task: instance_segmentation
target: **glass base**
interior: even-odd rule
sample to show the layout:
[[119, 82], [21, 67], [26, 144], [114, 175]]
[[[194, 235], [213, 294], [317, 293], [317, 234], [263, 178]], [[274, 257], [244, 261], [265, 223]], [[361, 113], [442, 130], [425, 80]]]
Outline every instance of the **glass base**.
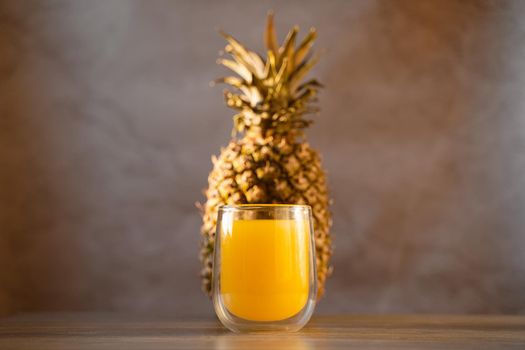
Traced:
[[303, 308], [294, 316], [282, 320], [274, 321], [256, 321], [244, 319], [237, 316], [230, 312], [224, 304], [220, 295], [214, 295], [213, 300], [215, 311], [221, 323], [230, 330], [237, 333], [271, 333], [296, 332], [303, 328], [312, 316], [315, 306], [315, 298], [309, 298]]

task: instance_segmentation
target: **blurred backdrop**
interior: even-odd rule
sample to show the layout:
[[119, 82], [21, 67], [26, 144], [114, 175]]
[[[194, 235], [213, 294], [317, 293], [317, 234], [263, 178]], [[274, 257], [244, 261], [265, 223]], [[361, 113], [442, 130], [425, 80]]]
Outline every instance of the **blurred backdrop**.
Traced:
[[299, 24], [303, 32], [315, 25], [319, 33], [317, 48], [325, 51], [314, 73], [326, 86], [320, 97], [321, 114], [307, 134], [311, 144], [321, 152], [333, 195], [335, 270], [318, 313], [525, 313], [525, 25], [524, 1], [285, 1], [40, 1], [0, 1], [0, 313], [51, 310], [111, 310], [195, 316], [213, 315], [212, 306], [200, 291], [198, 252], [200, 218], [194, 202], [202, 200], [211, 158], [229, 140], [232, 112], [224, 106], [221, 88], [209, 88], [208, 82], [226, 72], [214, 63], [224, 43], [216, 28], [224, 28], [254, 49], [261, 50], [266, 10], [274, 8], [281, 40], [290, 26]]

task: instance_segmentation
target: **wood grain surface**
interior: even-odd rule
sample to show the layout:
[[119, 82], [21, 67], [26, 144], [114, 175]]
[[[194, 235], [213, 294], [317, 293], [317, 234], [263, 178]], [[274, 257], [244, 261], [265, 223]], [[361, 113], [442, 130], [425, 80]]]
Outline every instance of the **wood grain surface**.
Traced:
[[175, 320], [167, 318], [154, 318], [134, 315], [130, 316], [107, 314], [84, 313], [80, 314], [24, 314], [0, 320], [0, 350], [21, 349], [185, 349], [289, 349], [293, 350], [316, 349], [497, 349], [525, 349], [525, 317], [513, 316], [336, 316], [315, 317], [301, 332], [292, 334], [234, 334], [226, 330], [216, 320]]

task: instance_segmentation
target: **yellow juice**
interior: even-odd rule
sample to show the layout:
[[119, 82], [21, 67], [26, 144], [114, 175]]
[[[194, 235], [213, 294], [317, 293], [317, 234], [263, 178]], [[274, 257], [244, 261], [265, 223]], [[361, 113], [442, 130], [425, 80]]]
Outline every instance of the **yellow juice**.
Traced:
[[306, 220], [239, 220], [234, 222], [230, 229], [222, 230], [221, 235], [221, 272], [220, 279], [222, 300], [229, 312], [244, 319], [256, 321], [273, 321], [282, 320], [296, 315], [305, 305], [308, 298], [309, 288], [309, 226]]

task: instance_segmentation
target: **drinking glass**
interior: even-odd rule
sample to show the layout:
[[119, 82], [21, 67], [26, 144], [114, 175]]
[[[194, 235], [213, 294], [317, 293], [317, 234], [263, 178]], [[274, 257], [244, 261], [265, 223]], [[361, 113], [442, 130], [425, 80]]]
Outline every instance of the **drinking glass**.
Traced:
[[298, 331], [309, 321], [315, 307], [317, 284], [315, 261], [315, 252], [311, 208], [305, 205], [258, 205], [229, 205], [220, 207], [218, 214], [213, 271], [213, 302], [216, 313], [221, 322], [229, 329], [235, 332], [277, 331]]

